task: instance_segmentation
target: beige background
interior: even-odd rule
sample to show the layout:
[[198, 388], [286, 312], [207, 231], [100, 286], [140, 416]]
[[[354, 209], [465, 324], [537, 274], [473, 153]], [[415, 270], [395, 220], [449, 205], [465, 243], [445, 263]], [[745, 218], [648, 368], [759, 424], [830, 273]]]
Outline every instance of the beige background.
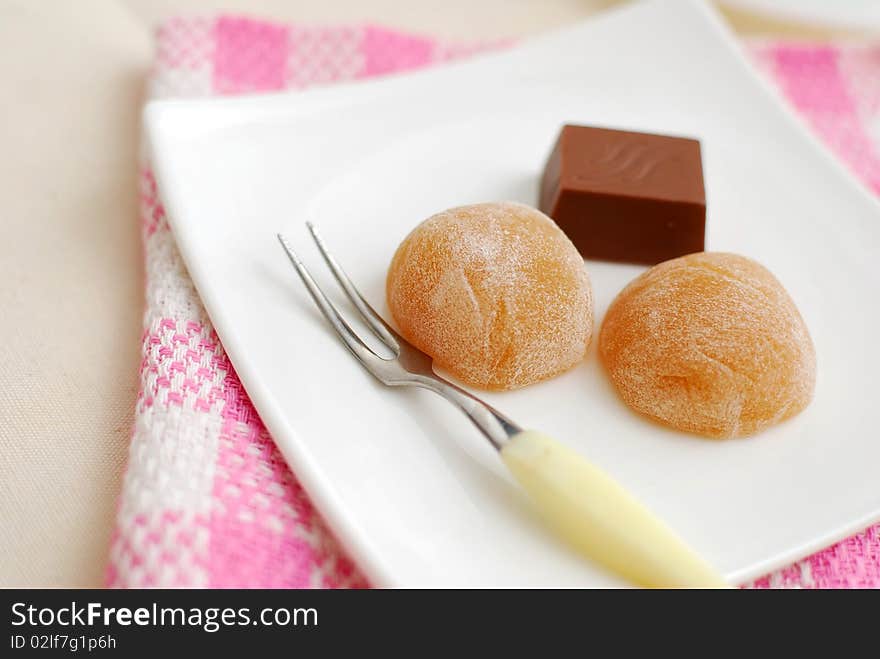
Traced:
[[[137, 213], [136, 161], [139, 107], [150, 58], [151, 27], [168, 15], [234, 11], [300, 22], [374, 22], [455, 39], [497, 38], [529, 35], [579, 19], [616, 2], [612, 0], [321, 0], [93, 0], [65, 3], [42, 0], [0, 0], [0, 146], [0, 196], [4, 210], [0, 222], [0, 577], [0, 586], [101, 586], [121, 475], [126, 459], [139, 362], [143, 276]], [[762, 33], [823, 37], [823, 31], [728, 13], [736, 29], [747, 35]]]

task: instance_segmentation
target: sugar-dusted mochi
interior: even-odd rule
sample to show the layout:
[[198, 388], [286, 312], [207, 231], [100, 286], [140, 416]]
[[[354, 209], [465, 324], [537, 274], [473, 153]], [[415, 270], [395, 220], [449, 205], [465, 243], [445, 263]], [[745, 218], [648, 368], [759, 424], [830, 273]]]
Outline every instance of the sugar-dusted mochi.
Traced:
[[590, 282], [582, 257], [555, 223], [541, 212], [524, 204], [504, 202], [478, 204], [448, 209], [425, 220], [406, 237], [394, 255], [387, 277], [387, 302], [400, 332], [414, 345], [434, 358], [435, 363], [471, 386], [500, 390], [522, 387], [559, 374], [583, 360], [592, 332], [592, 295]]
[[674, 428], [717, 438], [747, 436], [801, 412], [811, 401], [815, 383], [816, 361], [813, 343], [799, 311], [779, 281], [764, 266], [736, 254], [701, 252], [663, 262], [632, 281], [610, 305], [599, 336], [599, 356], [622, 399], [633, 409]]

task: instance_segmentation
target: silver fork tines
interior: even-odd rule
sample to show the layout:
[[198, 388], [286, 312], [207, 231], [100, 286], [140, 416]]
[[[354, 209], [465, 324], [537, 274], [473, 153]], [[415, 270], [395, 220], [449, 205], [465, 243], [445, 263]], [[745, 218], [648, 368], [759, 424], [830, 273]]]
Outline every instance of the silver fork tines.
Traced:
[[339, 336], [352, 353], [368, 368], [374, 359], [381, 359], [359, 337], [341, 315], [333, 304], [317, 284], [306, 267], [293, 249], [280, 232], [278, 238], [288, 256], [308, 290], [311, 296], [323, 314], [331, 324]]
[[413, 346], [385, 322], [361, 294], [336, 260], [327, 249], [313, 223], [307, 222], [307, 227], [324, 260], [347, 297], [373, 333], [396, 356], [386, 359], [377, 354], [361, 339], [318, 285], [292, 247], [282, 234], [277, 234], [278, 239], [315, 303], [348, 349], [371, 374], [384, 384], [391, 386], [416, 386], [429, 389], [441, 395], [464, 412], [488, 439], [496, 449], [500, 449], [510, 437], [521, 432], [521, 428], [498, 411], [459, 387], [435, 374], [432, 365], [432, 358]]
[[395, 354], [399, 354], [400, 348], [395, 333], [364, 298], [332, 255], [328, 252], [322, 239], [313, 223], [305, 222], [320, 252], [335, 278], [364, 319], [374, 332]]

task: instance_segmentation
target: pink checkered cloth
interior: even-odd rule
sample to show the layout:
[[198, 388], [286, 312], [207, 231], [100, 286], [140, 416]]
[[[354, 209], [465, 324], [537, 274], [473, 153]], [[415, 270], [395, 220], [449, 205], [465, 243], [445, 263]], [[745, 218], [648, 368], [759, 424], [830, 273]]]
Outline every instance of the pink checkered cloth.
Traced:
[[[141, 179], [141, 209], [147, 282], [140, 385], [129, 463], [123, 486], [107, 574], [108, 586], [307, 587], [359, 587], [367, 584], [323, 524], [261, 422], [217, 338], [175, 246], [151, 170], [145, 164]], [[222, 16], [169, 21], [158, 30], [157, 56], [149, 87], [152, 97], [187, 97], [292, 89], [418, 68], [474, 52], [481, 47], [454, 45], [373, 26], [314, 28]], [[755, 59], [827, 143], [877, 193], [880, 189], [880, 46], [793, 45], [772, 43], [751, 46]], [[880, 587], [880, 525], [753, 583], [759, 587]]]

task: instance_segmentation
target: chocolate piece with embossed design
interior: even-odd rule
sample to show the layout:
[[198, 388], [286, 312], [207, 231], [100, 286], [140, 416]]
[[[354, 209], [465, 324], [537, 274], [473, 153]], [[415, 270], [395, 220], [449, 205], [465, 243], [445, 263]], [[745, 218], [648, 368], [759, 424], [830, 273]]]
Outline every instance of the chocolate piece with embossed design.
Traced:
[[654, 264], [683, 255], [704, 250], [706, 205], [702, 171], [700, 143], [693, 139], [581, 126], [565, 125], [545, 167], [540, 193], [540, 209], [553, 218], [585, 258], [634, 263]]

